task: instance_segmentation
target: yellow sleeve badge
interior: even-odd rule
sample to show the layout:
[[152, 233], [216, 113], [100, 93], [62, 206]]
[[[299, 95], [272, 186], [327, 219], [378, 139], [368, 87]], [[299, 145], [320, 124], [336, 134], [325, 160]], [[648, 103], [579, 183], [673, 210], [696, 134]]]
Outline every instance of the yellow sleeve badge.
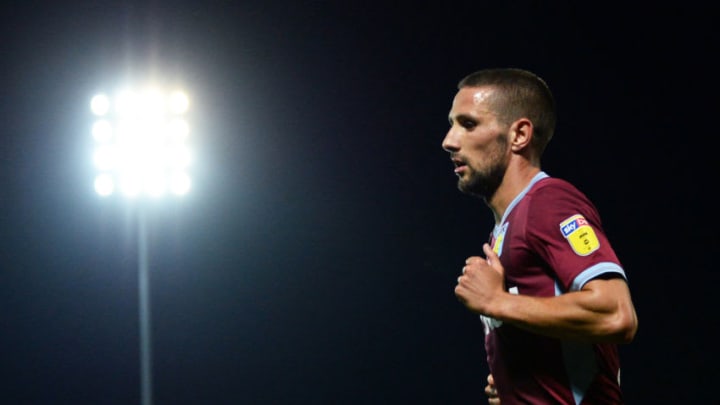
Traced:
[[560, 223], [560, 228], [564, 236], [568, 241], [575, 253], [581, 256], [586, 256], [597, 250], [599, 248], [600, 244], [596, 234], [593, 229], [584, 217], [580, 214], [569, 217]]

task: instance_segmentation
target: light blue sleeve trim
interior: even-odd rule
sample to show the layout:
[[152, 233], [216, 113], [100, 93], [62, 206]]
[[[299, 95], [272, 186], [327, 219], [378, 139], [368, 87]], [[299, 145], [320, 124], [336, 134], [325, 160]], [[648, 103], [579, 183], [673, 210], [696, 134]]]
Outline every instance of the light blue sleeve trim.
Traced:
[[627, 278], [622, 267], [616, 263], [610, 262], [601, 262], [586, 269], [577, 276], [570, 287], [570, 291], [578, 291], [589, 281], [603, 274], [610, 273], [616, 273], [621, 275], [625, 280]]

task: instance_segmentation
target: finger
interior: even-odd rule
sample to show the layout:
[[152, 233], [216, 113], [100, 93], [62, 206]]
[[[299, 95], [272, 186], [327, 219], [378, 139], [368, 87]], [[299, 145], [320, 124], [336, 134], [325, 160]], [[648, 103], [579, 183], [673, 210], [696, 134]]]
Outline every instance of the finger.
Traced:
[[[488, 384], [485, 388], [485, 394], [488, 396], [490, 405], [491, 404], [499, 404], [499, 401], [497, 394], [497, 391], [494, 384], [494, 379], [492, 375], [493, 374], [488, 374], [487, 379]], [[498, 401], [498, 402], [494, 402], [494, 401]]]
[[476, 262], [480, 260], [483, 260], [482, 257], [476, 256], [472, 256], [467, 258], [465, 264], [468, 265], [473, 264], [471, 263]]
[[465, 305], [466, 304], [466, 300], [463, 293], [462, 289], [461, 284], [458, 283], [455, 288], [454, 290], [454, 294], [458, 301], [464, 304]]
[[496, 252], [492, 249], [488, 243], [483, 244], [483, 250], [486, 255], [486, 259], [487, 263], [495, 269], [499, 271], [503, 268], [501, 267], [499, 257]]

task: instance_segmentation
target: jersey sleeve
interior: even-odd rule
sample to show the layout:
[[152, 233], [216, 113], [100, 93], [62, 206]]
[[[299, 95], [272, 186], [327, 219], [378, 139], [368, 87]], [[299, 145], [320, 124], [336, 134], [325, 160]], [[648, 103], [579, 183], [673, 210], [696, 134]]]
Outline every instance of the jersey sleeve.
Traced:
[[625, 273], [602, 227], [600, 218], [596, 209], [586, 196], [567, 182], [551, 182], [538, 186], [531, 196], [532, 200], [528, 213], [531, 219], [528, 223], [527, 234], [529, 244], [554, 274], [563, 292], [580, 290], [585, 283], [601, 275], [613, 274], [625, 278]]

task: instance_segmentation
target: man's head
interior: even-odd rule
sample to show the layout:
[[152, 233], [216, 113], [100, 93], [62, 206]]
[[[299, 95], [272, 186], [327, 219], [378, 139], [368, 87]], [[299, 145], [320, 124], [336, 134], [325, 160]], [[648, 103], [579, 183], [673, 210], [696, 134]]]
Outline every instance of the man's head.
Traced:
[[525, 159], [531, 165], [539, 167], [541, 156], [554, 131], [556, 119], [554, 97], [544, 81], [532, 73], [521, 69], [505, 68], [483, 70], [472, 73], [461, 80], [449, 116], [451, 127], [443, 141], [442, 147], [451, 153], [458, 177], [458, 186], [461, 191], [487, 199], [496, 192], [502, 181], [513, 157]]

